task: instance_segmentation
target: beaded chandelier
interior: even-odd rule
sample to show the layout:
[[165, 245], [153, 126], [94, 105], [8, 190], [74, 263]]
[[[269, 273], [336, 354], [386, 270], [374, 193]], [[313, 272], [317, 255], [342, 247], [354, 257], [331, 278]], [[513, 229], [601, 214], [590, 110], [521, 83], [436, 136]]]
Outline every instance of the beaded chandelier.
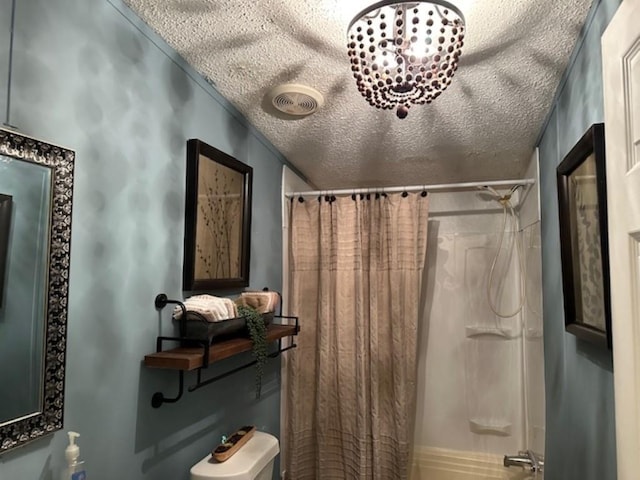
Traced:
[[463, 43], [465, 24], [464, 18], [460, 10], [450, 3], [440, 0], [406, 2], [388, 0], [375, 3], [357, 15], [351, 22], [348, 29], [348, 51], [354, 76], [359, 90], [372, 106], [382, 109], [396, 109], [398, 118], [406, 118], [410, 105], [429, 103], [439, 96], [449, 85], [455, 72]]

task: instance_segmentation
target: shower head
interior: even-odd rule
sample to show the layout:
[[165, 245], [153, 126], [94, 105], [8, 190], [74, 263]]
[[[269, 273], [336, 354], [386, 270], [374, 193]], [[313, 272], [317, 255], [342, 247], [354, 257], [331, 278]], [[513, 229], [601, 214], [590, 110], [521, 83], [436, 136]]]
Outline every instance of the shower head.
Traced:
[[477, 187], [480, 190], [485, 190], [489, 192], [494, 198], [498, 202], [505, 206], [509, 203], [512, 196], [517, 190], [519, 188], [523, 187], [523, 184], [515, 184], [506, 194], [502, 194], [489, 185], [485, 185]]
[[480, 190], [485, 190], [489, 192], [498, 202], [502, 196], [500, 193], [490, 186], [486, 185], [477, 187]]

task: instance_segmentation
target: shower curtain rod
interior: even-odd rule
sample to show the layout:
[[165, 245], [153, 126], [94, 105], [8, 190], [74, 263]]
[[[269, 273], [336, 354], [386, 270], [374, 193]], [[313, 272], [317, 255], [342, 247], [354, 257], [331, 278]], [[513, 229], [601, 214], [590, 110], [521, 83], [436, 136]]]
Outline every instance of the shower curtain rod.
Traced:
[[285, 197], [325, 195], [339, 195], [375, 193], [414, 192], [419, 192], [423, 191], [432, 192], [446, 190], [458, 190], [488, 187], [506, 187], [531, 185], [535, 184], [535, 179], [529, 177], [528, 179], [491, 181], [427, 185], [402, 186], [398, 187], [360, 188], [356, 189], [326, 190], [291, 192], [286, 193]]

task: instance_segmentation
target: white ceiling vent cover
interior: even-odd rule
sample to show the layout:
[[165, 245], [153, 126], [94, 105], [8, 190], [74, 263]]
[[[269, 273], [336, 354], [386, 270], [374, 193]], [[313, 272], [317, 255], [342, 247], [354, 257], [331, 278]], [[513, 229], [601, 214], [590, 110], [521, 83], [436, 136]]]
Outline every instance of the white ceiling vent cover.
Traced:
[[323, 106], [324, 100], [322, 94], [313, 88], [299, 84], [286, 84], [275, 87], [270, 93], [272, 104], [278, 110], [289, 115], [300, 116], [305, 116], [313, 113]]

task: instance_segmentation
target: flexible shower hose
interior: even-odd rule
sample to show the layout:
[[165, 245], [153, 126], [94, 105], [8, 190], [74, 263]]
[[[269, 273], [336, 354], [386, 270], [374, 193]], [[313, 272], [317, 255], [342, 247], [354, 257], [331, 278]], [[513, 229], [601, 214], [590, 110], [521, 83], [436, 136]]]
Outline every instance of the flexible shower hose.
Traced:
[[[495, 195], [496, 199], [503, 207], [503, 212], [502, 233], [499, 238], [497, 249], [490, 269], [486, 292], [489, 305], [494, 314], [501, 318], [510, 318], [520, 313], [525, 303], [525, 269], [521, 241], [518, 235], [517, 226], [517, 220], [513, 206], [511, 203], [510, 198], [517, 188], [517, 186], [511, 189], [510, 193], [501, 196], [494, 188], [487, 186], [485, 188]], [[496, 264], [501, 251], [504, 238], [507, 233], [507, 218], [509, 215], [512, 219], [514, 240], [517, 252], [519, 267], [519, 280], [520, 300], [516, 309], [512, 312], [506, 313], [500, 312], [494, 303], [491, 296], [491, 292]]]

